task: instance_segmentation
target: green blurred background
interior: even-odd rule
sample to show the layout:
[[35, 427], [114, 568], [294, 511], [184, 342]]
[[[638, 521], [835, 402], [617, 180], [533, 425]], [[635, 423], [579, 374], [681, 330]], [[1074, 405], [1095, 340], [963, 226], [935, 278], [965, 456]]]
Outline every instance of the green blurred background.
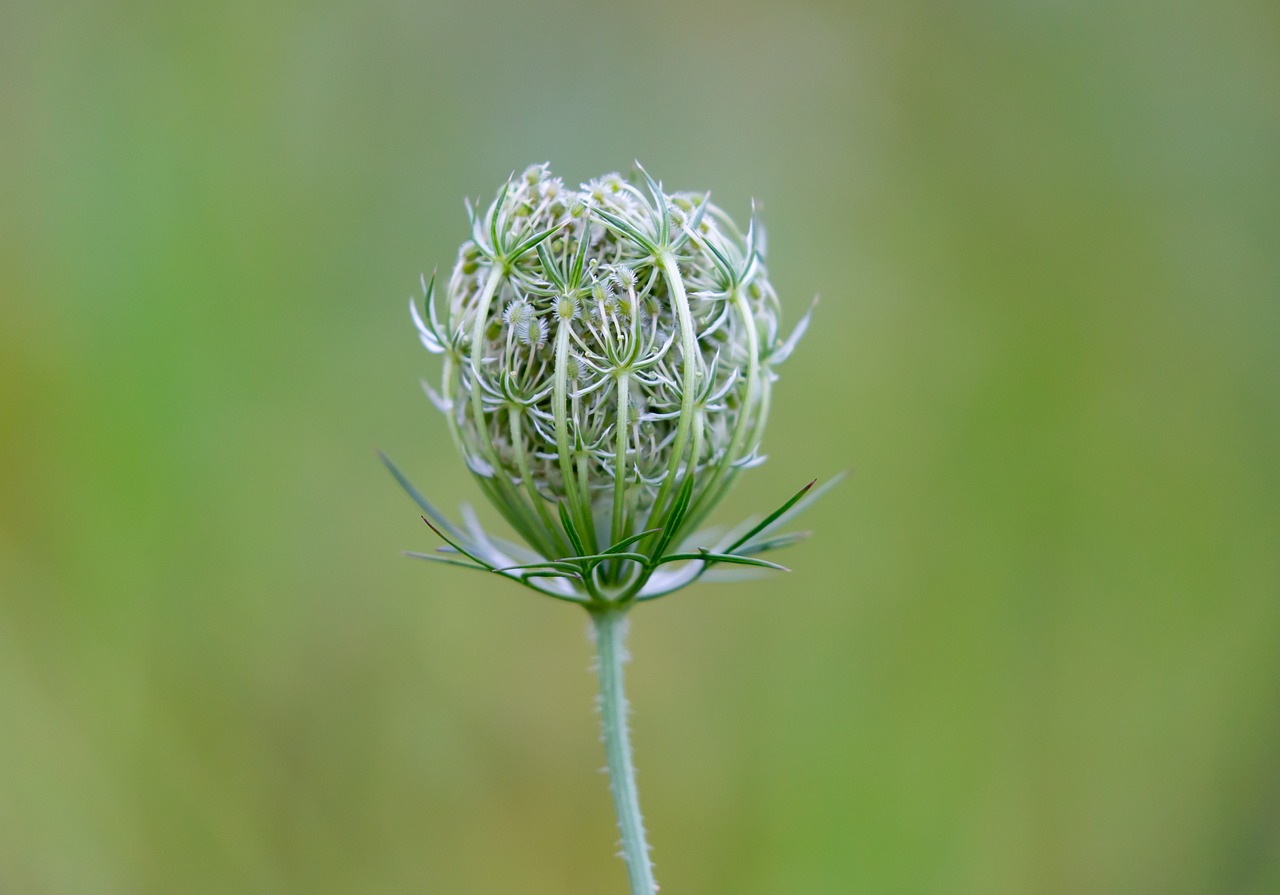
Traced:
[[1280, 890], [1280, 14], [1274, 3], [757, 2], [551, 3], [18, 3], [0, 9], [0, 890], [9, 895], [281, 893], [621, 893], [625, 887], [597, 735], [584, 617], [504, 583], [399, 557], [434, 543], [373, 453], [383, 447], [443, 506], [478, 499], [417, 381], [438, 368], [417, 343], [405, 308], [420, 271], [449, 266], [466, 229], [462, 196], [490, 195], [509, 171], [546, 159], [573, 184], [640, 159], [672, 189], [708, 189], [739, 217], [758, 196], [770, 229], [770, 271], [792, 321], [821, 292], [816, 324], [779, 384], [765, 467], [745, 477], [723, 517], [767, 507], [811, 477], [854, 472], [807, 520], [818, 534], [786, 557], [794, 573], [744, 586], [701, 586], [636, 614], [630, 671], [641, 788], [663, 892], [691, 893], [1274, 893]]

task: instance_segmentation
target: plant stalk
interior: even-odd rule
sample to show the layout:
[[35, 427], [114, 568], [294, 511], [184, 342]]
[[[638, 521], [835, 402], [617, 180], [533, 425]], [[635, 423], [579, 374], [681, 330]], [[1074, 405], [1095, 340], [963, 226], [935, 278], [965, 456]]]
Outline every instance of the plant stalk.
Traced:
[[621, 837], [623, 857], [627, 867], [632, 895], [655, 895], [657, 889], [654, 879], [640, 811], [627, 722], [627, 705], [624, 690], [623, 667], [626, 657], [624, 642], [627, 625], [624, 609], [603, 609], [591, 613], [596, 635], [602, 728], [609, 775]]

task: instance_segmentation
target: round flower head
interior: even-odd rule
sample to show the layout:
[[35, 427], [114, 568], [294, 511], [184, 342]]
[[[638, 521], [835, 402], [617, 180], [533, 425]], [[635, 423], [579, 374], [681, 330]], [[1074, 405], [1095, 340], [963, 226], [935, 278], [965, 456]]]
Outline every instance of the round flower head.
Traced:
[[[571, 190], [539, 164], [508, 181], [482, 215], [468, 207], [472, 225], [449, 278], [443, 313], [438, 313], [427, 285], [428, 318], [413, 311], [424, 346], [446, 356], [441, 389], [432, 399], [445, 412], [458, 447], [488, 498], [536, 553], [500, 549], [478, 531], [456, 548], [480, 564], [559, 596], [625, 601], [671, 591], [718, 562], [742, 562], [767, 526], [733, 545], [686, 544], [687, 535], [723, 497], [739, 471], [758, 462], [775, 366], [787, 356], [804, 329], [805, 320], [787, 340], [780, 336], [779, 303], [763, 264], [763, 233], [754, 219], [744, 232], [704, 194], [668, 194], [642, 170], [637, 184], [612, 173]], [[684, 562], [676, 571], [657, 568], [667, 562]], [[471, 555], [493, 548], [489, 558]]]

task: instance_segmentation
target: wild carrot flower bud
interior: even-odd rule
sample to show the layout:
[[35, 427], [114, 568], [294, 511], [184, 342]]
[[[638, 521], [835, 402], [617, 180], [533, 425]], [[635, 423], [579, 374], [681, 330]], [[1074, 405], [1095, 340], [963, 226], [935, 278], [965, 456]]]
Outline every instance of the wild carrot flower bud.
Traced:
[[764, 269], [764, 233], [754, 217], [744, 232], [704, 194], [668, 194], [641, 169], [635, 183], [612, 173], [570, 190], [543, 163], [510, 178], [482, 215], [468, 204], [472, 233], [459, 250], [441, 310], [436, 309], [434, 282], [423, 282], [427, 315], [409, 303], [422, 345], [445, 359], [439, 393], [424, 384], [481, 489], [528, 546], [509, 545], [486, 534], [468, 510], [465, 528], [453, 525], [386, 461], [448, 547], [437, 554], [410, 555], [499, 574], [555, 598], [581, 604], [592, 614], [599, 660], [603, 736], [632, 895], [655, 895], [631, 761], [622, 680], [624, 615], [633, 603], [661, 597], [727, 564], [783, 568], [758, 556], [801, 537], [775, 532], [821, 493], [810, 483], [772, 512], [721, 535], [693, 532], [744, 469], [757, 464], [777, 367], [791, 352], [807, 326], [807, 314], [787, 339], [780, 336], [780, 303]]
[[547, 593], [590, 603], [651, 598], [681, 587], [721, 561], [773, 566], [752, 557], [780, 518], [735, 543], [701, 543], [687, 535], [719, 502], [741, 470], [757, 464], [776, 370], [803, 333], [807, 316], [788, 339], [781, 336], [779, 300], [763, 264], [763, 231], [754, 216], [745, 232], [703, 193], [668, 194], [642, 170], [636, 183], [613, 173], [568, 190], [543, 163], [508, 181], [482, 215], [471, 209], [471, 237], [460, 247], [440, 313], [427, 286], [427, 319], [412, 309], [424, 346], [445, 356], [442, 386], [433, 399], [447, 416], [456, 443], [488, 498], [534, 551], [500, 550], [477, 530], [455, 547], [486, 569], [499, 570]]

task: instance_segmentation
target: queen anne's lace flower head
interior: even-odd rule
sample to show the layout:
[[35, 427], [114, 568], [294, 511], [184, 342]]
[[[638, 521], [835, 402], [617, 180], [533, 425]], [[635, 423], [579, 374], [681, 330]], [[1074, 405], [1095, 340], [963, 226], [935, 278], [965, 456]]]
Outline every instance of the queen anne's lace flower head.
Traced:
[[[472, 229], [454, 264], [441, 311], [433, 300], [434, 284], [424, 284], [429, 315], [413, 312], [423, 345], [445, 358], [440, 392], [428, 391], [445, 416], [468, 466], [504, 517], [538, 554], [519, 577], [542, 577], [539, 588], [572, 593], [614, 590], [628, 598], [673, 589], [711, 564], [696, 561], [677, 572], [655, 569], [682, 556], [668, 552], [720, 501], [739, 471], [763, 461], [759, 451], [777, 365], [791, 352], [808, 318], [786, 340], [780, 335], [778, 298], [764, 270], [764, 233], [755, 218], [744, 232], [706, 194], [667, 193], [643, 172], [638, 184], [611, 173], [573, 190], [542, 164], [511, 178], [482, 215], [468, 205]], [[573, 574], [561, 567], [567, 558], [598, 555], [612, 548], [619, 559], [599, 560]], [[504, 555], [479, 564], [497, 568]]]

